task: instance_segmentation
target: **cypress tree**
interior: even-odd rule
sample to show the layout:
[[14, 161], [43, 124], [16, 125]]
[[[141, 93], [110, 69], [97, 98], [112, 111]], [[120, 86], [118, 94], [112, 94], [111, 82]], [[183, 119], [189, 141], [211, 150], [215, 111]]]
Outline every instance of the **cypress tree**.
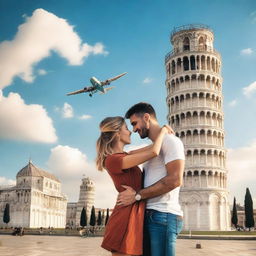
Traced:
[[101, 218], [102, 216], [101, 220], [102, 218], [102, 223], [100, 224], [104, 225], [105, 221], [105, 211], [103, 209], [102, 214]]
[[10, 219], [10, 208], [9, 204], [6, 204], [3, 217], [3, 222], [7, 224], [9, 223]]
[[252, 198], [250, 193], [249, 188], [246, 188], [246, 193], [244, 202], [245, 214], [245, 227], [249, 228], [249, 232], [251, 228], [254, 227], [253, 209], [253, 203]]
[[97, 225], [100, 226], [102, 222], [102, 218], [101, 211], [98, 212]]
[[107, 208], [107, 213], [105, 223], [106, 226], [109, 218], [109, 208]]
[[83, 206], [82, 212], [81, 210], [80, 222], [80, 226], [85, 227], [83, 226], [87, 226], [87, 216], [85, 208]]
[[235, 227], [236, 229], [237, 227], [238, 220], [237, 215], [236, 200], [235, 196], [234, 199], [233, 206], [232, 217], [231, 221], [232, 223]]
[[90, 220], [90, 224], [91, 226], [95, 226], [96, 222], [95, 210], [94, 206], [92, 206]]

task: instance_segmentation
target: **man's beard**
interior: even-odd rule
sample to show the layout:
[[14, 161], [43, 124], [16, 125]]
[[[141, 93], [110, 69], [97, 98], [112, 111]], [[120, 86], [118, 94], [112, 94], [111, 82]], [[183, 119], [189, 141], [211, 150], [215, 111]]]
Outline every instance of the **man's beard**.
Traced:
[[140, 129], [140, 134], [139, 132], [141, 139], [147, 138], [149, 134], [149, 129], [148, 129], [145, 127], [144, 127]]

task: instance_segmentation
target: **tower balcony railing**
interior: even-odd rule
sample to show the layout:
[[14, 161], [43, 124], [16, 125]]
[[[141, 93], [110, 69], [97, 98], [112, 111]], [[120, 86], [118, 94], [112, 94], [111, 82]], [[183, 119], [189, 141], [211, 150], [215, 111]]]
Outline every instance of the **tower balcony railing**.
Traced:
[[178, 33], [178, 32], [187, 30], [200, 29], [206, 29], [212, 32], [213, 32], [211, 28], [207, 25], [203, 24], [188, 24], [186, 25], [181, 26], [177, 27], [173, 27], [175, 28], [171, 31], [170, 37], [172, 38], [174, 34]]
[[185, 104], [175, 105], [171, 105], [170, 114], [174, 114], [175, 112], [182, 111], [191, 111], [192, 107], [194, 109], [192, 110], [206, 111], [210, 110], [215, 111], [222, 112], [222, 110], [221, 106], [217, 103], [213, 104], [208, 102], [199, 103], [190, 103], [190, 101], [187, 105]]
[[190, 48], [192, 49], [182, 49], [176, 48], [172, 50], [168, 53], [166, 54], [165, 59], [165, 64], [170, 58], [182, 53], [192, 53], [197, 52], [212, 53], [216, 55], [220, 58], [221, 58], [221, 56], [219, 52], [212, 47], [208, 46], [204, 45], [206, 46], [195, 46]]
[[220, 138], [215, 139], [215, 141], [212, 140], [214, 139], [208, 140], [210, 139], [204, 139], [204, 141], [199, 141], [197, 138], [197, 141], [193, 139], [194, 140], [183, 138], [185, 137], [180, 138], [184, 145], [186, 150], [190, 150], [200, 148], [206, 148], [207, 150], [212, 149], [225, 150], [224, 143]]
[[206, 123], [202, 122], [203, 123], [199, 123], [198, 121], [196, 121], [192, 123], [191, 122], [187, 123], [178, 123], [180, 124], [174, 123], [169, 123], [172, 128], [177, 132], [178, 132], [185, 129], [194, 129], [198, 128], [202, 129], [207, 128], [217, 129], [221, 131], [224, 129], [224, 126], [222, 121], [216, 122], [207, 121]]

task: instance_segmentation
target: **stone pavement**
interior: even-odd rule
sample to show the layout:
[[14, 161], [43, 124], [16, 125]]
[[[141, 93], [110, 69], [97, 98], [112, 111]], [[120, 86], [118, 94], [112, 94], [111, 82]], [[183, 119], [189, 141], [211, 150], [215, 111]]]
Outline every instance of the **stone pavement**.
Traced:
[[[34, 236], [26, 235], [22, 237], [16, 237], [8, 235], [0, 235], [0, 255], [3, 256], [110, 256], [111, 254], [103, 249], [100, 248], [102, 237], [88, 238], [75, 237], [57, 236]], [[177, 244], [177, 256], [202, 256], [200, 255], [209, 256], [256, 256], [256, 241], [246, 241], [242, 240], [238, 241], [226, 240], [202, 240], [178, 239]], [[196, 249], [195, 246], [199, 241], [202, 245], [202, 249]]]

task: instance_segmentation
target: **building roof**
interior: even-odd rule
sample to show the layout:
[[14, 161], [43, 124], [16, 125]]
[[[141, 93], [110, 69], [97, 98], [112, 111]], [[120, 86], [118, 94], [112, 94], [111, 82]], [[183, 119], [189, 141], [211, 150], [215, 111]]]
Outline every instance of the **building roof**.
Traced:
[[60, 182], [54, 175], [41, 169], [34, 165], [33, 165], [31, 161], [29, 161], [28, 165], [27, 165], [23, 168], [17, 173], [16, 178], [21, 177], [29, 176], [38, 177], [45, 177], [54, 180], [58, 182]]

